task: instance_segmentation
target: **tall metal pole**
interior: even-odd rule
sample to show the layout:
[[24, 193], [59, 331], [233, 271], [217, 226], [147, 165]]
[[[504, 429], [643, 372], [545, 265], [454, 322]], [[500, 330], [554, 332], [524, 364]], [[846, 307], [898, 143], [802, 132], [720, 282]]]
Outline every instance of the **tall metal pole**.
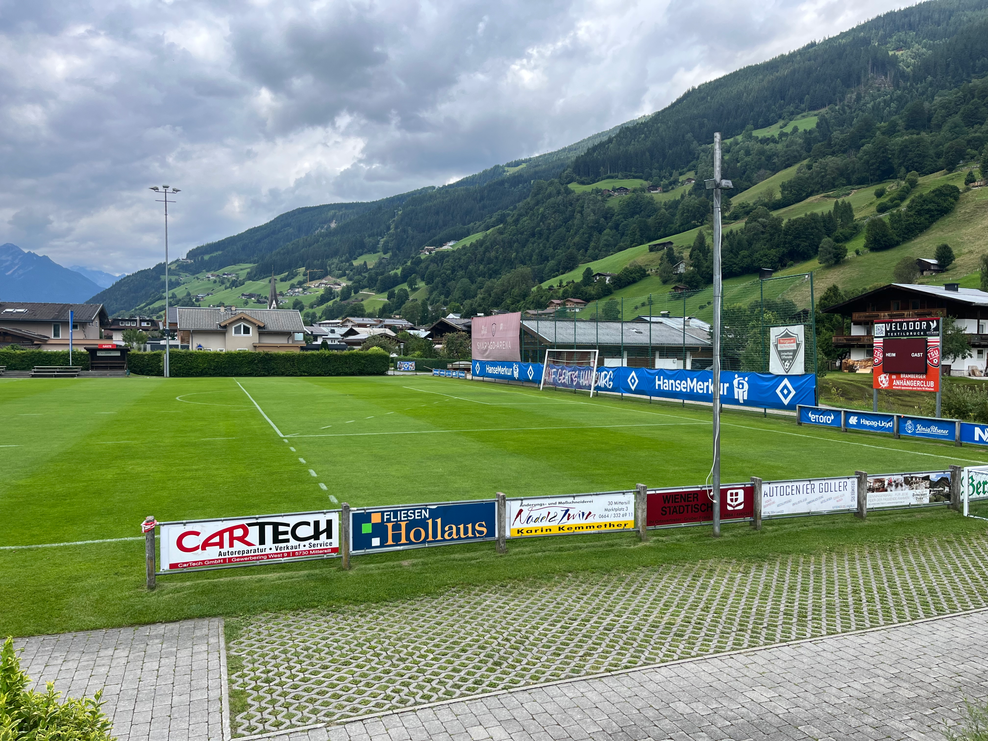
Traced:
[[943, 379], [942, 368], [944, 358], [943, 345], [943, 327], [944, 319], [942, 316], [939, 321], [939, 336], [940, 344], [939, 348], [940, 356], [940, 362], [937, 368], [938, 379], [936, 397], [936, 408], [935, 415], [937, 419], [941, 418], [941, 392]]
[[159, 202], [164, 202], [164, 219], [165, 267], [165, 303], [164, 322], [165, 354], [163, 366], [163, 378], [170, 378], [170, 328], [168, 315], [169, 303], [169, 278], [168, 265], [169, 261], [168, 238], [168, 211], [167, 207], [169, 202], [173, 203], [176, 201], [169, 201], [168, 195], [180, 193], [179, 189], [164, 185], [160, 189], [156, 186], [149, 188], [156, 193], [164, 196]]
[[714, 178], [705, 182], [706, 188], [714, 190], [713, 219], [713, 234], [714, 238], [713, 253], [713, 365], [712, 369], [713, 435], [713, 462], [712, 469], [713, 507], [713, 537], [720, 537], [720, 502], [721, 498], [720, 483], [720, 372], [722, 291], [723, 292], [721, 269], [721, 188], [732, 188], [732, 183], [727, 180], [721, 180], [721, 134], [717, 131], [714, 135]]

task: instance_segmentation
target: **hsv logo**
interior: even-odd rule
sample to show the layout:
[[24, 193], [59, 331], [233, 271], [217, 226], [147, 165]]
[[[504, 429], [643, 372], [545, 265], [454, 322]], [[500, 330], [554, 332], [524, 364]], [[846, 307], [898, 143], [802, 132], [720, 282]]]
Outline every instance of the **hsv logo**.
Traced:
[[873, 364], [876, 366], [882, 365], [883, 361], [883, 346], [877, 344], [874, 346], [873, 357]]
[[934, 368], [940, 366], [940, 349], [939, 345], [932, 345], [928, 348], [927, 355], [927, 360], [929, 365]]
[[638, 384], [638, 380], [635, 372], [632, 372], [629, 377], [629, 385], [632, 391], [636, 390]]
[[784, 379], [777, 388], [776, 393], [785, 405], [789, 405], [796, 393], [788, 379]]

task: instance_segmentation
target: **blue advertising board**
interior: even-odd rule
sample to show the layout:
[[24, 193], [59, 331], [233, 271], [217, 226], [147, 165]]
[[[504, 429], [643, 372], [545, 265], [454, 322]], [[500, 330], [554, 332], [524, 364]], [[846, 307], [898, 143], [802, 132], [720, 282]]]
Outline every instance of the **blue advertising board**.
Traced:
[[415, 361], [397, 361], [396, 366], [397, 371], [416, 371]]
[[353, 510], [350, 515], [351, 553], [362, 553], [491, 540], [496, 537], [496, 508], [494, 499], [480, 501], [432, 504]]
[[846, 414], [846, 428], [850, 430], [856, 430], [892, 434], [894, 430], [894, 415], [888, 414], [865, 413], [854, 411], [848, 411]]
[[799, 410], [799, 423], [804, 424], [842, 428], [841, 416], [842, 412], [834, 409], [810, 406], [801, 406]]
[[899, 416], [899, 436], [922, 438], [953, 442], [955, 440], [956, 426], [955, 421], [946, 421], [920, 417]]
[[541, 383], [543, 368], [542, 363], [526, 363], [510, 361], [494, 361], [472, 360], [472, 377], [477, 378], [490, 378], [535, 383]]
[[961, 427], [960, 438], [962, 443], [966, 443], [982, 445], [988, 445], [988, 425], [966, 422], [962, 422]]

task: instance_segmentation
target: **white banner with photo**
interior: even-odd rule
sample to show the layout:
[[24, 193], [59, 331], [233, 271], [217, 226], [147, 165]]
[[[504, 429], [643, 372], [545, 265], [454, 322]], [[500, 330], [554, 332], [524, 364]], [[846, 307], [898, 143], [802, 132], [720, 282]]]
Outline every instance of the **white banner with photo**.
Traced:
[[507, 533], [509, 537], [524, 537], [629, 530], [635, 527], [635, 492], [611, 492], [603, 493], [518, 499], [507, 499]]
[[867, 508], [897, 507], [926, 504], [950, 501], [950, 471], [940, 471], [874, 476], [868, 476]]
[[857, 506], [857, 481], [855, 477], [814, 479], [764, 482], [762, 490], [762, 517], [836, 511], [854, 510]]

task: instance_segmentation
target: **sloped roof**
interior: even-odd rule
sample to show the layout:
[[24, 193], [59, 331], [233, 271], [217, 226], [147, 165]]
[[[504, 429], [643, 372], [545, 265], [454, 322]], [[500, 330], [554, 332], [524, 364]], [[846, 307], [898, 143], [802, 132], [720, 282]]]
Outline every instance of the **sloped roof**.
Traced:
[[[568, 345], [591, 346], [595, 345], [656, 346], [662, 345], [673, 346], [681, 346], [683, 339], [682, 331], [663, 323], [657, 323], [606, 321], [597, 322], [585, 321], [556, 321], [524, 320], [521, 324], [525, 330], [538, 337], [546, 344], [564, 346]], [[688, 329], [686, 345], [710, 347], [710, 338], [702, 335], [697, 329]]]
[[177, 320], [179, 330], [205, 331], [223, 331], [222, 324], [239, 315], [245, 315], [262, 324], [258, 330], [263, 333], [275, 332], [280, 333], [303, 333], [304, 329], [300, 313], [296, 310], [282, 309], [257, 309], [201, 308], [177, 307]]
[[98, 315], [102, 319], [101, 324], [109, 323], [109, 318], [102, 304], [70, 304], [48, 303], [0, 302], [0, 321], [4, 322], [21, 321], [36, 322], [40, 321], [65, 322], [69, 320], [70, 311], [74, 312], [74, 322], [92, 322]]
[[893, 288], [901, 289], [912, 293], [930, 296], [945, 301], [980, 307], [988, 306], [988, 292], [970, 288], [959, 288], [955, 291], [949, 291], [943, 286], [913, 284], [891, 283], [869, 292], [854, 297], [829, 307], [823, 311], [827, 313], [839, 313], [843, 310], [845, 311], [852, 305]]

